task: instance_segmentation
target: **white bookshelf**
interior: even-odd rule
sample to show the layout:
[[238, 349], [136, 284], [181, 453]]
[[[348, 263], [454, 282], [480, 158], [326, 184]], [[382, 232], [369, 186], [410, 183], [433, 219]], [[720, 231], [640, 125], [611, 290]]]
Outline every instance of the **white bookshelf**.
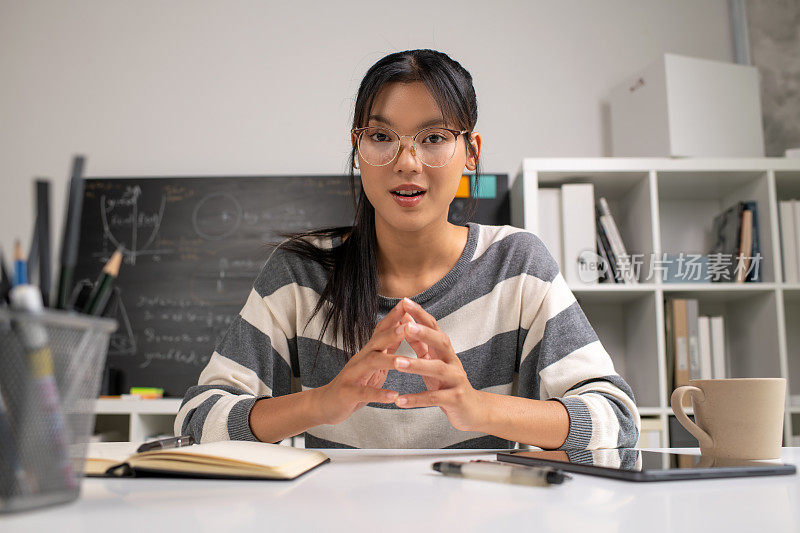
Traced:
[[164, 399], [139, 400], [129, 399], [97, 399], [95, 406], [96, 421], [95, 426], [95, 433], [107, 432], [113, 435], [115, 440], [134, 441], [143, 441], [154, 435], [172, 433], [174, 420], [182, 399]]
[[605, 284], [572, 286], [573, 291], [620, 373], [632, 387], [642, 416], [661, 421], [661, 446], [668, 446], [671, 384], [667, 380], [664, 302], [670, 296], [697, 298], [701, 314], [725, 316], [726, 354], [731, 363], [731, 377], [785, 377], [788, 383], [783, 445], [797, 445], [800, 435], [800, 284], [782, 283], [777, 201], [800, 197], [800, 159], [772, 158], [528, 158], [523, 160], [513, 183], [511, 197], [512, 224], [538, 233], [536, 196], [538, 189], [570, 183], [593, 183], [596, 198], [606, 196], [629, 254], [660, 257], [660, 253], [709, 253], [713, 217], [740, 200], [753, 200], [757, 203], [758, 237], [760, 246], [762, 282], [741, 284], [725, 283], [662, 283], [658, 276], [647, 279], [651, 263], [647, 259], [642, 267], [641, 283], [634, 285]]

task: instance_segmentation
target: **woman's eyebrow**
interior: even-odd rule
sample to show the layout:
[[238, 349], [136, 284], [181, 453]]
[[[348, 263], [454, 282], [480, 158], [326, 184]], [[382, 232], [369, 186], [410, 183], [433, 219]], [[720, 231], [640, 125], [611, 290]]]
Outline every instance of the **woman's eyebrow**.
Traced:
[[[417, 126], [421, 129], [430, 126], [440, 124], [445, 125], [445, 121], [441, 118], [433, 118]], [[367, 120], [375, 120], [383, 123], [387, 125], [392, 126], [391, 122], [387, 119], [381, 115], [370, 115]]]

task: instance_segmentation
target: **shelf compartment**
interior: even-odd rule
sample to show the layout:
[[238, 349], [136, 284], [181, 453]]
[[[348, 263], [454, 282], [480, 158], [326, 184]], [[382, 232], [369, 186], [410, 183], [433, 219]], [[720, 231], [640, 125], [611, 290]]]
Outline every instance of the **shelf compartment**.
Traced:
[[649, 171], [627, 172], [612, 171], [604, 172], [584, 172], [540, 171], [537, 177], [539, 186], [544, 187], [558, 186], [569, 183], [593, 183], [596, 202], [601, 197], [605, 197], [629, 255], [641, 254], [643, 262], [640, 278], [645, 284], [644, 275], [649, 270], [649, 261], [654, 249], [653, 240], [653, 222], [651, 200], [651, 183]]
[[625, 291], [604, 293], [592, 291], [576, 294], [576, 298], [613, 362], [617, 372], [632, 388], [637, 405], [652, 406], [659, 406], [658, 340], [658, 334], [656, 322], [656, 301], [655, 292], [637, 293]]
[[[790, 290], [784, 289], [783, 293], [785, 326], [786, 334], [786, 344], [789, 388], [787, 392], [789, 395], [800, 397], [800, 326], [800, 293], [800, 289], [796, 290]], [[800, 411], [800, 402], [797, 407]]]
[[746, 171], [707, 172], [687, 171], [656, 171], [661, 252], [673, 254], [684, 253], [708, 254], [713, 246], [713, 221], [716, 216], [739, 201], [755, 201], [757, 206], [757, 227], [761, 258], [759, 266], [763, 282], [775, 282], [775, 276], [772, 231], [772, 212], [775, 208], [770, 200], [769, 173], [765, 170], [750, 170]]
[[779, 201], [783, 200], [800, 199], [800, 170], [775, 170], [774, 172], [777, 200]]
[[[774, 288], [762, 290], [742, 290], [734, 289], [726, 291], [664, 291], [665, 302], [668, 297], [693, 298], [698, 299], [700, 315], [711, 316], [720, 315], [724, 317], [726, 356], [731, 378], [768, 378], [781, 377], [779, 349], [779, 335], [777, 317], [777, 294]], [[668, 398], [674, 388], [669, 384]]]

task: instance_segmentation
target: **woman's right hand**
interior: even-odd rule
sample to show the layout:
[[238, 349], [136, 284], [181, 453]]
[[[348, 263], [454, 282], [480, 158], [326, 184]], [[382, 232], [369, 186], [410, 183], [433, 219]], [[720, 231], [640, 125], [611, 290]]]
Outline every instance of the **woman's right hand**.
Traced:
[[397, 332], [398, 326], [413, 320], [406, 312], [402, 300], [377, 324], [370, 339], [361, 350], [348, 360], [344, 367], [332, 381], [325, 385], [317, 388], [317, 407], [325, 424], [337, 424], [344, 421], [354, 412], [370, 402], [385, 403], [393, 403], [398, 396], [397, 392], [380, 388], [384, 383], [389, 369], [394, 369], [395, 352], [404, 338], [403, 329]]

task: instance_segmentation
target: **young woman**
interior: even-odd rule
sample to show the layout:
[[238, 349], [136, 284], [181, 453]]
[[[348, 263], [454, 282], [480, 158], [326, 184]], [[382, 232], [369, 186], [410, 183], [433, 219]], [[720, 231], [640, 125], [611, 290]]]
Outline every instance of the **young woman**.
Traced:
[[466, 168], [479, 176], [480, 135], [475, 130], [477, 106], [471, 75], [455, 60], [434, 50], [413, 50], [387, 55], [368, 70], [359, 88], [353, 117], [351, 169], [360, 168], [361, 182], [354, 225], [293, 235], [276, 247], [256, 279], [250, 295], [194, 386], [187, 392], [175, 422], [175, 434], [190, 434], [200, 443], [230, 438], [274, 442], [305, 432], [306, 447], [411, 448], [507, 448], [518, 442], [547, 449], [578, 450], [635, 446], [641, 423], [631, 387], [621, 378], [540, 239], [533, 233], [509, 226], [448, 223], [448, 210]]

